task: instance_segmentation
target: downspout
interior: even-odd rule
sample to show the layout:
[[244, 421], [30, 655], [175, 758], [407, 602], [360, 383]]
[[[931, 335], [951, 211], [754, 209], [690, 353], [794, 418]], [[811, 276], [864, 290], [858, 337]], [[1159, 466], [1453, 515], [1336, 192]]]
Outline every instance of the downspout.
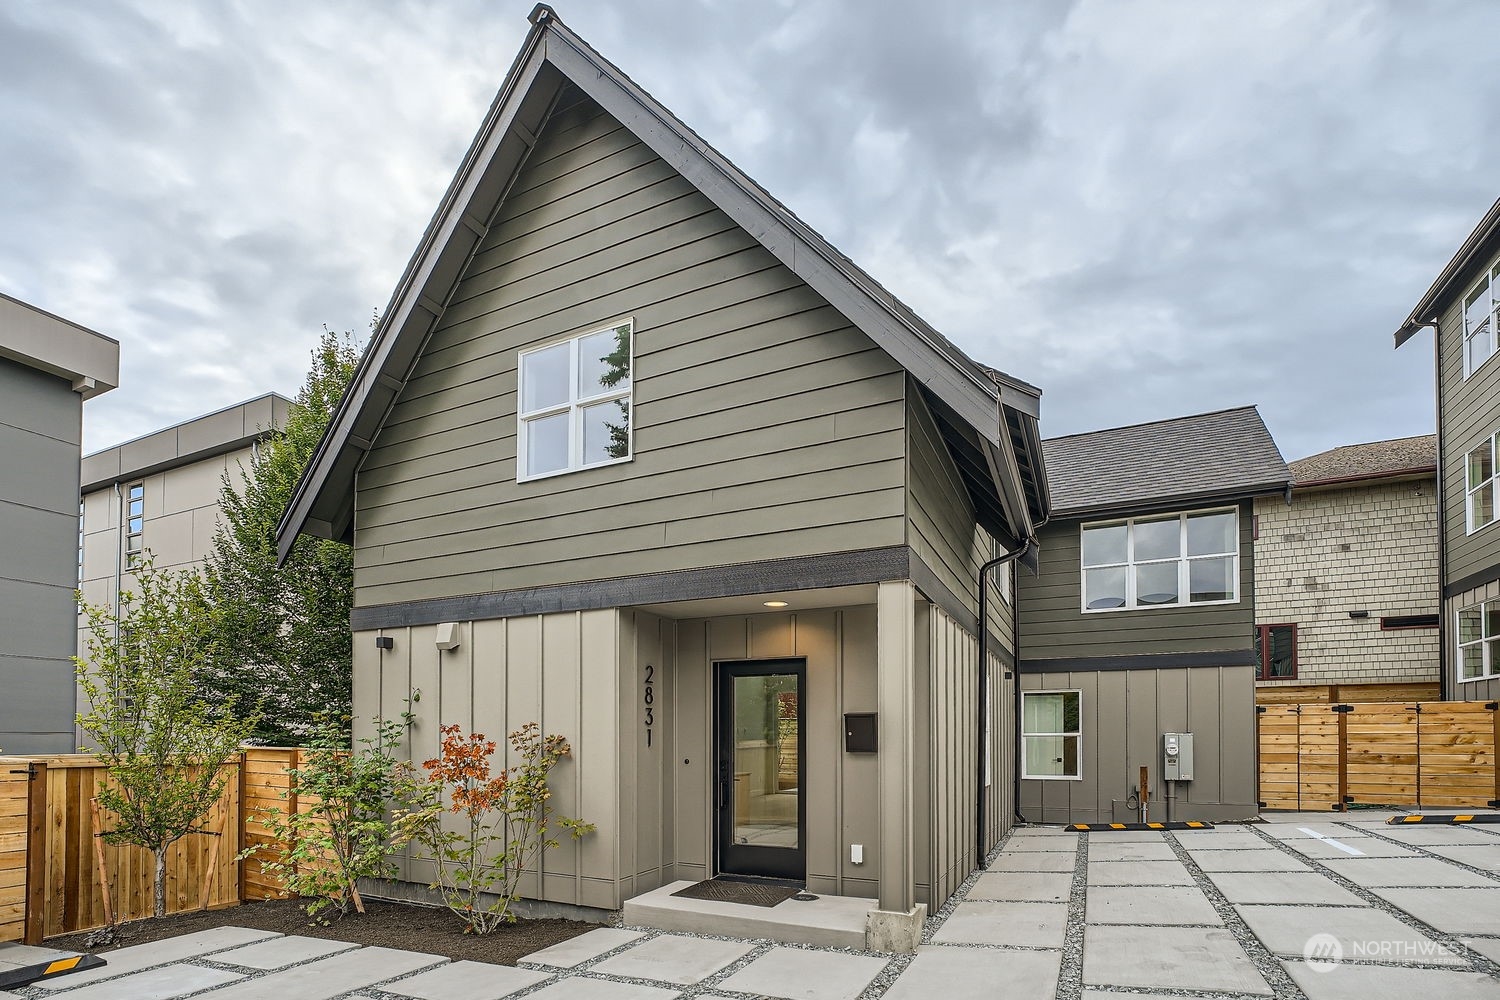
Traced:
[[1450, 632], [1444, 595], [1448, 562], [1446, 548], [1446, 517], [1443, 479], [1443, 436], [1442, 374], [1439, 320], [1435, 317], [1429, 325], [1433, 332], [1434, 377], [1436, 408], [1436, 457], [1435, 495], [1438, 559], [1438, 578], [1437, 582], [1439, 651], [1438, 655], [1440, 700], [1447, 701], [1451, 696], [1451, 683], [1449, 673], [1449, 651], [1448, 640]]
[[[979, 600], [978, 642], [979, 649], [978, 680], [978, 713], [976, 771], [976, 868], [983, 863], [985, 852], [985, 814], [986, 784], [983, 764], [989, 749], [987, 741], [992, 735], [988, 732], [989, 712], [988, 588], [990, 572], [996, 568], [1011, 563], [1023, 555], [1035, 541], [1029, 537], [1015, 550], [984, 563], [978, 572]], [[1014, 629], [1017, 616], [1014, 609], [1015, 590], [1013, 586], [1012, 624]]]

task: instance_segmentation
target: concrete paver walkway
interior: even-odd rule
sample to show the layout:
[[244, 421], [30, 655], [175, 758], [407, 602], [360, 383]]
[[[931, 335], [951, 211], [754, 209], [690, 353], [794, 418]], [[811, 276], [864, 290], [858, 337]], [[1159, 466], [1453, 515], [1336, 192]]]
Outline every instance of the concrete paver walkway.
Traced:
[[1045, 1000], [1109, 1000], [1126, 990], [1160, 999], [1183, 994], [1286, 1000], [1405, 1000], [1413, 996], [1492, 1000], [1500, 996], [1500, 828], [1388, 827], [1368, 818], [1302, 814], [1208, 831], [1067, 833], [1047, 828], [1018, 829], [958, 898], [933, 918], [916, 957], [900, 957], [654, 930], [603, 927], [525, 958], [517, 968], [235, 928], [222, 928], [112, 952], [105, 968], [15, 992], [27, 1000], [451, 1000], [745, 1000], [751, 996], [783, 1000], [978, 1000], [1000, 996]]

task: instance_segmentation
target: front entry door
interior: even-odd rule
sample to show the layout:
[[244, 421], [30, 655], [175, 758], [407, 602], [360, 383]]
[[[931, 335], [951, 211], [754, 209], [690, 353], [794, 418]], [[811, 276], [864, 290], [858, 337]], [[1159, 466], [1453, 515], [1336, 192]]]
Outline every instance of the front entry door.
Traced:
[[801, 880], [805, 879], [804, 704], [805, 660], [719, 663], [716, 690], [716, 766], [715, 809], [719, 869], [721, 873]]

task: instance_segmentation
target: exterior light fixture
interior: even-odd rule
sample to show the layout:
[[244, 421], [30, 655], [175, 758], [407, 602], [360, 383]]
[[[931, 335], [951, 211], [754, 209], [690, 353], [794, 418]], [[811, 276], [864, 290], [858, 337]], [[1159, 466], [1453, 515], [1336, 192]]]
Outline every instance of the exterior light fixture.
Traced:
[[1365, 619], [1369, 617], [1369, 613], [1368, 610], [1355, 610], [1347, 612], [1350, 619]]
[[387, 636], [377, 636], [375, 640], [376, 648], [388, 650], [393, 648], [393, 637]]
[[770, 608], [783, 608], [788, 606], [788, 602], [782, 601], [769, 601], [764, 602], [764, 606]]

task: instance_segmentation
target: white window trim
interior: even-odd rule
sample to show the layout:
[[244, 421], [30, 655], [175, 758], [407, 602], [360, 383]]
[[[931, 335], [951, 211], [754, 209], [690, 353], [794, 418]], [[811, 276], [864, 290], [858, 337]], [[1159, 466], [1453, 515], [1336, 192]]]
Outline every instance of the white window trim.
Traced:
[[[1473, 534], [1500, 521], [1500, 503], [1496, 503], [1500, 488], [1500, 467], [1495, 463], [1500, 456], [1497, 441], [1500, 437], [1500, 430], [1489, 435], [1485, 442], [1464, 451], [1462, 456], [1465, 485], [1465, 504], [1466, 534]], [[1468, 480], [1471, 454], [1483, 447], [1489, 447], [1491, 462], [1491, 477], [1476, 486], [1471, 487]], [[1473, 498], [1475, 493], [1488, 483], [1492, 488], [1491, 506], [1496, 515], [1483, 524], [1476, 525], [1474, 515]]]
[[[1496, 295], [1495, 285], [1500, 282], [1500, 260], [1493, 261], [1485, 268], [1483, 276], [1467, 288], [1459, 300], [1462, 365], [1464, 381], [1470, 377], [1500, 352], [1500, 309], [1500, 296]], [[1487, 337], [1489, 349], [1487, 356], [1475, 367], [1470, 366], [1468, 319], [1468, 300], [1483, 286], [1490, 298], [1488, 313], [1489, 320]]]
[[[127, 485], [123, 494], [123, 504], [121, 524], [123, 557], [127, 568], [133, 568], [138, 565], [145, 551], [144, 538], [145, 505], [144, 500], [144, 480]], [[131, 526], [132, 519], [131, 504], [138, 498], [141, 504], [140, 522], [141, 526], [139, 531], [132, 531]], [[132, 494], [139, 488], [140, 496], [135, 498]]]
[[[1023, 780], [1070, 781], [1082, 781], [1084, 740], [1083, 735], [1083, 701], [1081, 689], [1044, 689], [1022, 691], [1021, 717], [1017, 721], [1017, 725], [1021, 732], [1021, 744], [1020, 763]], [[1029, 696], [1072, 693], [1079, 697], [1079, 728], [1077, 732], [1026, 732], [1025, 727], [1025, 699]], [[1032, 775], [1027, 769], [1026, 738], [1033, 737], [1060, 737], [1073, 736], [1077, 738], [1077, 764], [1079, 773], [1075, 775]]]
[[[1135, 522], [1163, 519], [1163, 515], [1143, 515], [1137, 518], [1115, 519], [1080, 524], [1080, 611], [1085, 614], [1103, 614], [1134, 611], [1148, 611], [1185, 607], [1206, 607], [1239, 603], [1241, 599], [1240, 586], [1240, 509], [1234, 506], [1190, 510], [1178, 513], [1180, 536], [1178, 556], [1173, 559], [1134, 561], [1134, 527]], [[1233, 563], [1231, 573], [1234, 594], [1232, 598], [1213, 601], [1180, 600], [1172, 603], [1139, 605], [1135, 603], [1135, 575], [1131, 570], [1140, 565], [1154, 565], [1178, 561], [1178, 595], [1190, 595], [1190, 580], [1188, 568], [1191, 562], [1212, 559], [1221, 559], [1232, 555]], [[1233, 552], [1187, 556], [1187, 520], [1189, 516], [1214, 513], [1233, 513], [1235, 520], [1234, 529], [1235, 547]], [[1091, 528], [1121, 525], [1127, 525], [1127, 558], [1125, 563], [1106, 563], [1089, 566], [1083, 565], [1082, 544], [1083, 533]], [[1088, 608], [1086, 575], [1088, 569], [1121, 567], [1125, 568], [1126, 604], [1113, 608]]]
[[[1496, 637], [1485, 638], [1483, 634], [1483, 625], [1486, 604], [1500, 603], [1500, 601], [1493, 600], [1479, 602], [1454, 610], [1454, 630], [1453, 634], [1455, 646], [1454, 670], [1457, 682], [1461, 684], [1479, 682], [1500, 678], [1500, 666], [1491, 655], [1491, 647], [1489, 643], [1495, 641]], [[1477, 646], [1481, 649], [1485, 672], [1477, 677], [1463, 677], [1463, 652], [1466, 647]], [[1480, 638], [1467, 642], [1462, 642], [1460, 625], [1463, 612], [1478, 609], [1481, 620]]]
[[[583, 331], [556, 338], [519, 352], [517, 358], [516, 483], [524, 483], [632, 461], [634, 456], [635, 409], [633, 395], [636, 379], [634, 360], [634, 322], [632, 317], [625, 317]], [[630, 329], [630, 371], [629, 388], [623, 391], [612, 390], [585, 397], [576, 397], [578, 365], [578, 343], [587, 337], [617, 329], [623, 325]], [[625, 399], [629, 408], [628, 452], [625, 456], [587, 464], [574, 462], [583, 454], [583, 425], [580, 412], [589, 405]], [[570, 397], [567, 402], [530, 411], [523, 411], [524, 387], [524, 357], [554, 347], [562, 343], [569, 344]], [[524, 472], [528, 465], [527, 436], [524, 429], [528, 420], [569, 412], [569, 464], [564, 468], [531, 475]]]

